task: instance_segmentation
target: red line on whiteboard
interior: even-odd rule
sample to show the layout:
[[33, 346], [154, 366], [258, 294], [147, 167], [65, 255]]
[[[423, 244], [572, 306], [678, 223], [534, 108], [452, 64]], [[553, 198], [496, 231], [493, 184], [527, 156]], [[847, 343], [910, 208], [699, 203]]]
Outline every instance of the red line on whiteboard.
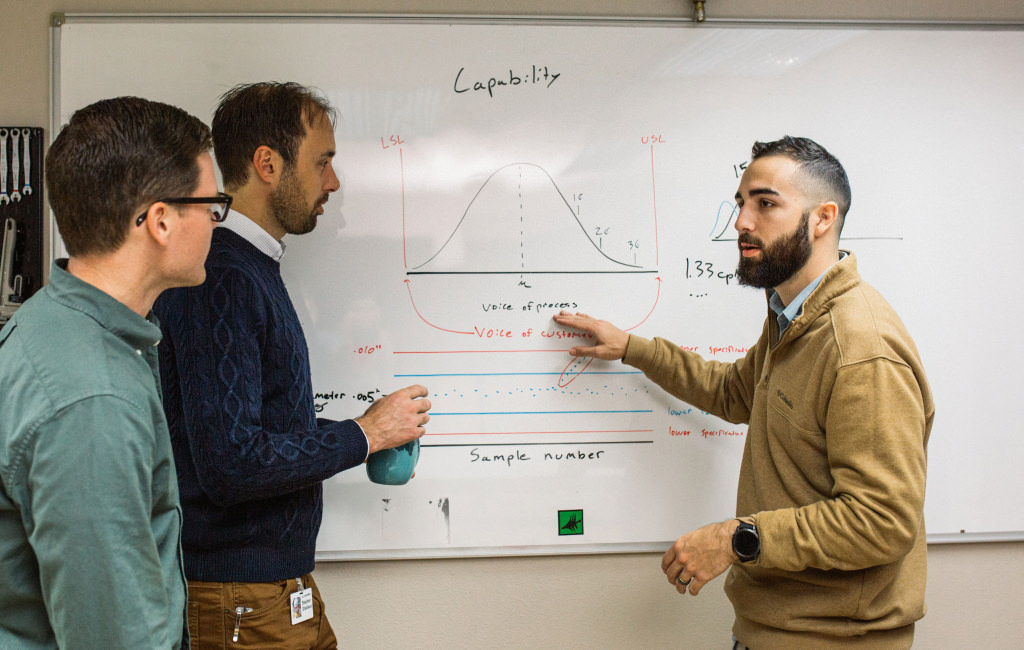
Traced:
[[563, 431], [534, 431], [482, 432], [461, 432], [439, 433], [426, 433], [425, 436], [451, 436], [474, 435], [529, 435], [560, 434], [577, 434], [612, 433], [653, 433], [653, 429], [645, 429], [643, 430], [585, 430]]
[[567, 353], [570, 349], [523, 349], [521, 350], [459, 350], [437, 351], [394, 351], [393, 354], [477, 354], [506, 353], [537, 353], [550, 352]]
[[659, 265], [660, 254], [658, 244], [658, 232], [657, 209], [656, 191], [655, 182], [654, 148], [653, 143], [651, 146], [651, 159], [652, 181], [652, 190], [653, 210], [654, 216], [655, 238], [656, 262], [656, 266]]
[[408, 269], [406, 246], [406, 212], [405, 197], [404, 174], [404, 159], [402, 149], [399, 148], [400, 161], [401, 179], [402, 214], [403, 244], [403, 260], [404, 268]]
[[622, 330], [627, 332], [638, 327], [648, 320], [651, 315], [656, 307], [659, 300], [660, 294], [660, 288], [662, 281], [660, 277], [656, 278], [658, 283], [657, 288], [657, 292], [654, 303], [646, 316], [640, 322], [633, 326], [624, 330]]
[[410, 280], [407, 279], [402, 282], [406, 283], [411, 303], [414, 310], [418, 317], [426, 324], [436, 329], [447, 332], [452, 333], [471, 335], [473, 334], [473, 332], [457, 331], [443, 328], [433, 324], [426, 320], [419, 312], [412, 297]]

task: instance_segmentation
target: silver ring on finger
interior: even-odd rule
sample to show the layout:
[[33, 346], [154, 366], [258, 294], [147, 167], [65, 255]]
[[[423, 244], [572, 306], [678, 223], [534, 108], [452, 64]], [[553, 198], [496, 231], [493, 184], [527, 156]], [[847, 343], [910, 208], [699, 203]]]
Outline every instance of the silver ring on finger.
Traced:
[[692, 575], [686, 582], [682, 581], [680, 577], [677, 577], [677, 582], [684, 587], [688, 587], [688, 585], [692, 582], [693, 578]]

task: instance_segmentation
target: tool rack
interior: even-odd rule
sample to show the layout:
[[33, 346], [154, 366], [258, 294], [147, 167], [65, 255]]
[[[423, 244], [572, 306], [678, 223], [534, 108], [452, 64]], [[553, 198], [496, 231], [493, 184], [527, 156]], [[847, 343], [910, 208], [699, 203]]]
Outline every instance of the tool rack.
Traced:
[[42, 286], [43, 274], [43, 161], [42, 152], [43, 129], [38, 127], [12, 126], [0, 126], [0, 324], [6, 321], [20, 305]]

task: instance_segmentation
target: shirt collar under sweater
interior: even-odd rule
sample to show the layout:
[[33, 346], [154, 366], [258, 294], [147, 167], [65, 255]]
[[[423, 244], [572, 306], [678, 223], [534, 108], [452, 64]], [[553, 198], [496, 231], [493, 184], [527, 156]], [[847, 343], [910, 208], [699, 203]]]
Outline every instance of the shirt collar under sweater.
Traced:
[[230, 210], [227, 219], [218, 226], [232, 231], [247, 241], [262, 252], [278, 262], [284, 257], [286, 247], [283, 242], [275, 239], [260, 226], [241, 212]]

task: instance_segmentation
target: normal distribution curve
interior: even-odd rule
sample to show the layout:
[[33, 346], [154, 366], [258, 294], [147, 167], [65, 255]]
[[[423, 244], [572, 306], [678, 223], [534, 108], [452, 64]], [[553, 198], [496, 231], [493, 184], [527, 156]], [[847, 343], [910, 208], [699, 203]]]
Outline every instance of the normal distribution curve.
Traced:
[[[614, 259], [605, 253], [589, 234], [563, 193], [551, 175], [541, 166], [533, 163], [519, 162], [502, 166], [493, 172], [480, 187], [468, 204], [456, 226], [440, 248], [427, 260], [411, 269], [416, 270], [421, 269], [435, 260], [453, 240], [455, 236], [464, 225], [477, 200], [492, 181], [504, 171], [516, 167], [527, 167], [541, 172], [558, 196], [593, 249], [608, 261], [620, 267], [631, 269], [641, 269], [641, 266]], [[526, 269], [508, 272], [524, 273], [539, 272]]]

